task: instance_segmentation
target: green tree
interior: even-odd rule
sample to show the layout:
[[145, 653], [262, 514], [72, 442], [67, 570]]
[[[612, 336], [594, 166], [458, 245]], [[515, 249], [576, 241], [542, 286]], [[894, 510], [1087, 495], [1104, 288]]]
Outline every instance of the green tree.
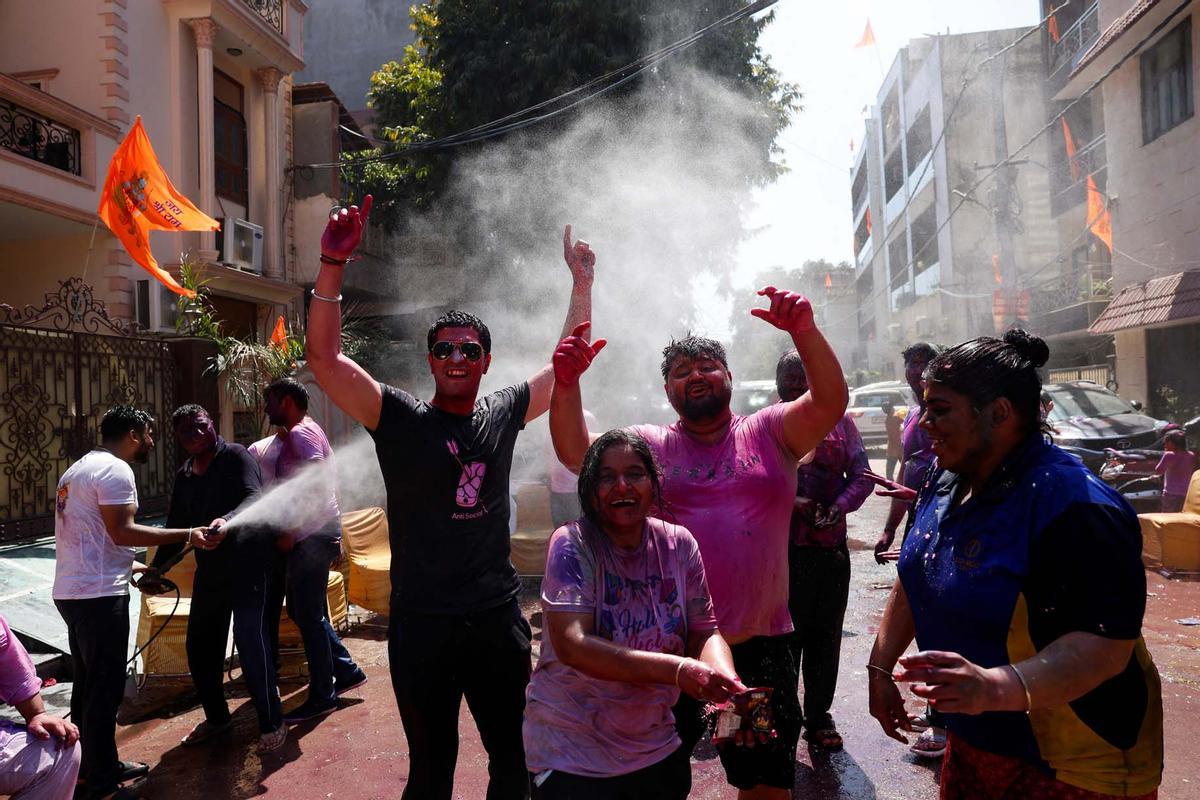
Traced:
[[[384, 64], [373, 76], [369, 97], [383, 138], [393, 143], [375, 152], [379, 154], [463, 132], [542, 102], [623, 66], [745, 6], [743, 0], [559, 0], [541, 3], [509, 2], [481, 3], [470, 0], [434, 0], [411, 8], [416, 41], [399, 60]], [[687, 51], [674, 56], [608, 95], [633, 115], [646, 108], [674, 114], [693, 138], [719, 141], [728, 122], [719, 109], [705, 107], [680, 88], [679, 75], [696, 70], [755, 101], [762, 112], [739, 122], [758, 147], [757, 163], [744, 170], [747, 187], [771, 181], [782, 169], [774, 139], [798, 107], [799, 89], [782, 80], [757, 42], [772, 14], [716, 30]], [[349, 167], [348, 183], [375, 194], [379, 219], [394, 224], [409, 211], [430, 208], [445, 188], [453, 161], [487, 144], [481, 143], [445, 150], [412, 152], [394, 160]], [[551, 137], [572, 119], [570, 113], [522, 133], [535, 141]]]
[[782, 354], [793, 348], [791, 342], [776, 329], [749, 315], [749, 308], [765, 306], [764, 300], [756, 295], [761, 287], [772, 286], [799, 292], [812, 299], [817, 326], [825, 323], [819, 299], [823, 296], [827, 274], [833, 286], [844, 286], [852, 276], [852, 267], [846, 262], [835, 264], [822, 259], [805, 261], [799, 268], [776, 266], [757, 273], [751, 287], [734, 292], [732, 313], [733, 331], [730, 358], [738, 380], [773, 379], [776, 362]]

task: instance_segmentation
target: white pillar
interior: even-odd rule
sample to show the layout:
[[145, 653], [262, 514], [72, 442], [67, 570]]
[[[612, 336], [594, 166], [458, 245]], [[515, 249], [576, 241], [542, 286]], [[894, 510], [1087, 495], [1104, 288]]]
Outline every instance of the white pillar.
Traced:
[[[198, 115], [199, 205], [201, 210], [210, 216], [216, 217], [214, 127], [213, 67], [212, 45], [218, 28], [211, 18], [196, 18], [188, 20], [196, 41], [197, 51], [197, 105]], [[215, 246], [215, 233], [210, 231], [200, 232], [200, 252], [196, 255], [203, 261], [215, 261], [218, 256]]]
[[264, 274], [268, 277], [284, 281], [280, 195], [281, 177], [280, 152], [282, 145], [280, 141], [278, 87], [283, 74], [277, 69], [268, 67], [257, 70], [257, 74], [264, 90], [263, 101], [266, 156], [266, 203], [265, 218], [262, 222], [264, 233]]

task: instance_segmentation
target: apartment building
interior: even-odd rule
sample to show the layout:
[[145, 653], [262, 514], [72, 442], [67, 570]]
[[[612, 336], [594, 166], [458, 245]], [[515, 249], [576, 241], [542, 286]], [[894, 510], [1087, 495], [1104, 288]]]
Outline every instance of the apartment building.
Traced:
[[136, 265], [102, 224], [96, 229], [96, 209], [110, 156], [139, 114], [160, 161], [176, 186], [205, 212], [223, 221], [222, 233], [152, 233], [151, 244], [159, 264], [177, 272], [183, 252], [206, 266], [215, 305], [231, 334], [263, 336], [276, 315], [296, 306], [300, 294], [284, 218], [289, 208], [291, 74], [303, 68], [303, 25], [307, 8], [303, 0], [43, 0], [37, 3], [0, 3], [0, 277], [0, 301], [16, 307], [36, 305], [66, 277], [83, 275], [111, 316], [156, 331], [173, 331], [174, 297]]
[[[897, 376], [900, 349], [916, 340], [954, 343], [1019, 323], [1029, 325], [1033, 312], [1032, 297], [1022, 277], [1054, 259], [1056, 234], [1049, 207], [1050, 176], [1041, 142], [1028, 160], [997, 171], [994, 180], [980, 180], [1014, 148], [1034, 135], [1046, 120], [1042, 92], [1029, 90], [1045, 80], [1042, 43], [1023, 29], [918, 38], [902, 48], [887, 73], [865, 123], [865, 135], [851, 171], [859, 345], [849, 367]], [[1005, 48], [1005, 55], [979, 67], [989, 55]]]

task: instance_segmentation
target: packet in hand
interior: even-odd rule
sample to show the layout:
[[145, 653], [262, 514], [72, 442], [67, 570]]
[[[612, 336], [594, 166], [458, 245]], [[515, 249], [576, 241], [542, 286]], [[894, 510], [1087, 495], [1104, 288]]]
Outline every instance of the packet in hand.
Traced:
[[751, 688], [733, 696], [726, 702], [716, 707], [717, 717], [712, 740], [714, 744], [722, 744], [734, 740], [737, 733], [770, 737], [774, 730], [773, 717], [770, 701], [772, 688]]

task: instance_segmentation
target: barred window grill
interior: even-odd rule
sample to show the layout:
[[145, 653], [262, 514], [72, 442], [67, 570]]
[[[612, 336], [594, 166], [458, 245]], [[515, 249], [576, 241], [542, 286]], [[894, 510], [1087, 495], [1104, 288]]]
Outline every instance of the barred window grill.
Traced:
[[0, 97], [0, 147], [25, 157], [74, 175], [81, 175], [80, 132]]
[[245, 0], [246, 4], [254, 10], [277, 30], [282, 34], [284, 32], [283, 23], [283, 0]]

